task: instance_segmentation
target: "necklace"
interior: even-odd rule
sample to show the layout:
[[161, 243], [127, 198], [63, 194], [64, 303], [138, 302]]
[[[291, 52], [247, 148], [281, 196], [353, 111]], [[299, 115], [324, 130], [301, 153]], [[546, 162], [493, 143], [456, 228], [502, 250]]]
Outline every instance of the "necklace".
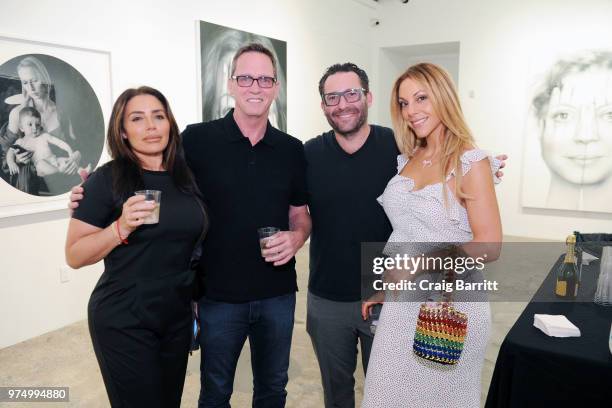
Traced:
[[[434, 158], [437, 163], [437, 158], [435, 154], [429, 159], [422, 159], [421, 162], [423, 168], [426, 168], [431, 167], [434, 162]], [[413, 154], [416, 153], [419, 148], [417, 147], [413, 150]]]

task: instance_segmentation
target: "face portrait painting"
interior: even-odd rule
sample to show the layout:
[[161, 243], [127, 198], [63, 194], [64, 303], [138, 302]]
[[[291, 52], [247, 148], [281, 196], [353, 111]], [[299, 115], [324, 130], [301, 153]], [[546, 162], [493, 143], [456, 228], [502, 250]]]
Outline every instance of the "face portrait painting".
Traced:
[[[543, 162], [550, 175], [550, 182], [546, 192], [544, 207], [585, 211], [608, 212], [612, 192], [612, 51], [590, 51], [558, 59], [548, 70], [536, 91], [531, 102], [532, 122], [532, 132], [526, 139], [527, 144], [538, 143], [540, 154], [539, 160]], [[526, 163], [524, 182], [529, 182], [529, 177], [536, 176]]]

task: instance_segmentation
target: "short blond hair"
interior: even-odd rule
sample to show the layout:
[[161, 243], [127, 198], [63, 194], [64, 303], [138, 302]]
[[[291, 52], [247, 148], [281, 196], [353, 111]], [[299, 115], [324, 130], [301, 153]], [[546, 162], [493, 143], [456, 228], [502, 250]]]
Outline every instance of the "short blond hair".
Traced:
[[231, 65], [231, 75], [235, 74], [236, 67], [238, 58], [246, 53], [251, 52], [260, 53], [267, 56], [270, 60], [272, 64], [273, 68], [273, 73], [275, 80], [277, 76], [277, 64], [276, 59], [272, 51], [266, 47], [262, 44], [257, 42], [253, 42], [243, 46], [237, 50], [233, 57]]

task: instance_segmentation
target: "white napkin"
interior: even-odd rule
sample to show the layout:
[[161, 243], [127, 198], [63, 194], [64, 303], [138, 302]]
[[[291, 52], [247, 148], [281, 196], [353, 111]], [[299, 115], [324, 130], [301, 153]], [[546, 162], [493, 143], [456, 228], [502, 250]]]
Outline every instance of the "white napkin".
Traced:
[[583, 252], [582, 259], [582, 265], [589, 265], [591, 261], [599, 259], [589, 253], [585, 252]]
[[534, 314], [534, 326], [543, 331], [546, 335], [554, 337], [580, 337], [581, 335], [580, 330], [563, 315]]

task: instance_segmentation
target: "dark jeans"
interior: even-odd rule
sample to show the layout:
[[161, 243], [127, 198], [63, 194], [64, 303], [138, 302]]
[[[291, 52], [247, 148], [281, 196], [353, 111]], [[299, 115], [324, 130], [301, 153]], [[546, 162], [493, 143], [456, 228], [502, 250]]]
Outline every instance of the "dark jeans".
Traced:
[[354, 374], [357, 364], [357, 346], [359, 341], [361, 349], [362, 366], [366, 372], [373, 341], [373, 335], [370, 331], [370, 322], [362, 320], [361, 313], [361, 301], [355, 302], [338, 302], [319, 297], [309, 292], [307, 304], [307, 318], [306, 329], [310, 336], [320, 369], [324, 394], [325, 408], [355, 408], [355, 396], [354, 389], [355, 383]]
[[200, 344], [201, 348], [201, 388], [198, 407], [230, 407], [230, 399], [232, 394], [235, 371], [242, 348], [247, 337], [250, 345], [254, 387], [253, 396], [253, 407], [284, 407], [287, 393], [285, 389], [288, 379], [289, 356], [293, 329], [295, 305], [295, 293], [262, 300], [237, 304], [218, 302], [202, 297], [199, 302], [201, 326]]

